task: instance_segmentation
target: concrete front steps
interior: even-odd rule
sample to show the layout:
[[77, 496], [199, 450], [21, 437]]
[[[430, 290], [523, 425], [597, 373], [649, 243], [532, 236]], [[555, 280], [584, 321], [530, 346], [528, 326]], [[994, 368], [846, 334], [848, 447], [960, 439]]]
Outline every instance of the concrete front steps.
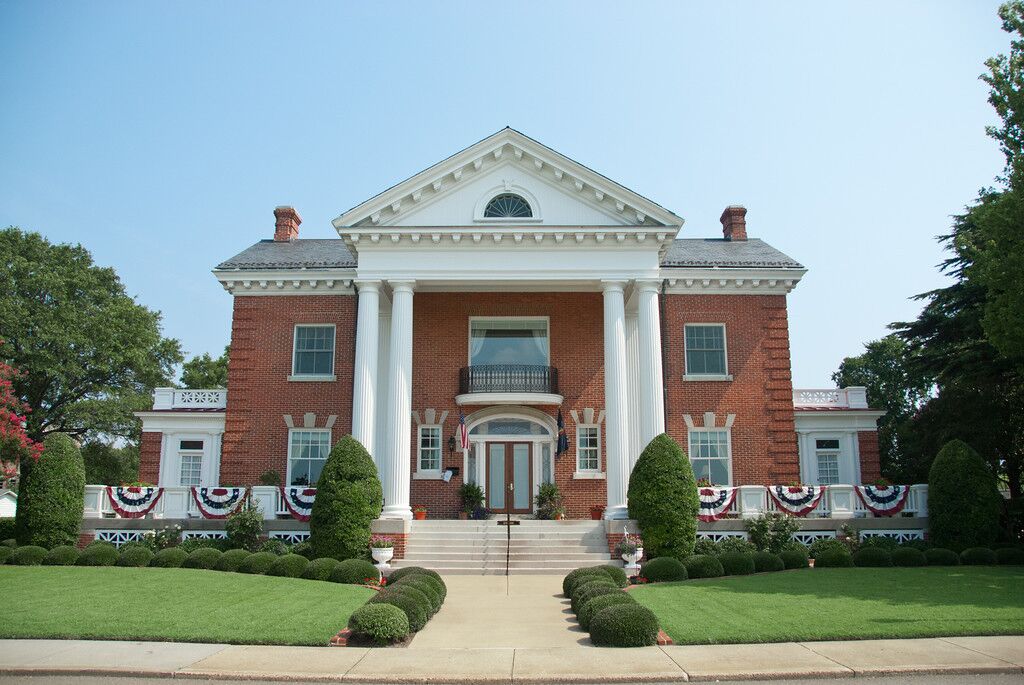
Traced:
[[[443, 574], [504, 574], [506, 566], [506, 527], [498, 524], [499, 518], [481, 521], [441, 520], [412, 521], [404, 559], [392, 562], [393, 567], [422, 566]], [[563, 574], [577, 567], [611, 563], [603, 521], [588, 520], [545, 521], [521, 519], [520, 524], [511, 527], [511, 542], [509, 546], [508, 565], [510, 574]]]

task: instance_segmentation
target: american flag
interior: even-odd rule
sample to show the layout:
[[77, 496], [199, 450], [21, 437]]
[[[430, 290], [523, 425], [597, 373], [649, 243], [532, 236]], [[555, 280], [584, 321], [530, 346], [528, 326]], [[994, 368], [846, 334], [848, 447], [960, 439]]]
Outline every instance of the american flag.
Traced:
[[460, 444], [462, 450], [469, 450], [469, 442], [468, 433], [463, 412], [460, 409], [459, 423]]

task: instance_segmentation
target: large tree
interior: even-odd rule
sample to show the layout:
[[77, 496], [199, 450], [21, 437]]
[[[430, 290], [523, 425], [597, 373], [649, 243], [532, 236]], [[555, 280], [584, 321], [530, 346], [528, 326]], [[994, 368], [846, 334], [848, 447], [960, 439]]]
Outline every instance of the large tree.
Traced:
[[230, 346], [226, 346], [222, 355], [217, 358], [213, 358], [207, 352], [195, 357], [184, 363], [181, 381], [183, 386], [187, 388], [227, 388], [227, 376]]
[[182, 356], [178, 341], [162, 337], [159, 314], [144, 307], [128, 295], [113, 269], [95, 266], [89, 252], [79, 245], [52, 244], [40, 235], [12, 227], [0, 231], [0, 328], [4, 338], [0, 345], [0, 358], [25, 372], [13, 381], [14, 392], [27, 404], [26, 430], [35, 441], [53, 433], [63, 433], [79, 439], [98, 435], [133, 437], [139, 429], [131, 412], [149, 407], [151, 390], [158, 385], [170, 385]]

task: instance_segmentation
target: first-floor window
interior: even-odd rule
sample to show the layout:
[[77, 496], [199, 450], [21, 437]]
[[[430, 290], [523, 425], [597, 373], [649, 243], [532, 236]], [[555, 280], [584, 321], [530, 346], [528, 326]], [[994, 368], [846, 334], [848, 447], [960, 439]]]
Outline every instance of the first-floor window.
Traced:
[[703, 478], [717, 485], [729, 485], [730, 478], [729, 432], [725, 430], [691, 430], [689, 434], [689, 442], [690, 458], [695, 477], [699, 480]]
[[577, 439], [577, 471], [600, 472], [600, 429], [598, 425], [578, 425], [576, 433]]
[[201, 486], [201, 470], [204, 445], [204, 440], [179, 440], [179, 447], [180, 479], [179, 486]]
[[433, 425], [420, 425], [419, 430], [417, 471], [436, 472], [441, 471], [441, 426]]
[[330, 450], [330, 430], [292, 430], [290, 434], [289, 453], [289, 485], [295, 485], [316, 486], [319, 477]]
[[835, 484], [840, 482], [839, 470], [840, 444], [839, 439], [815, 439], [815, 451], [817, 464], [818, 484], [823, 485]]

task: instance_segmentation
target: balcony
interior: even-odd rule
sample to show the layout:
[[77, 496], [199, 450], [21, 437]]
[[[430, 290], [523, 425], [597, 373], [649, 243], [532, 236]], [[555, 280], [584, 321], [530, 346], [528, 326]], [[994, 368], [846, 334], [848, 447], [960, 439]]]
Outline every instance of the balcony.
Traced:
[[561, 405], [563, 397], [559, 394], [558, 381], [558, 371], [555, 367], [534, 365], [513, 365], [477, 365], [461, 368], [459, 378], [459, 393], [455, 401], [460, 405], [524, 404], [543, 405]]
[[223, 389], [192, 389], [156, 388], [153, 393], [153, 410], [159, 411], [176, 410], [180, 411], [191, 410], [221, 410], [226, 408], [227, 390]]
[[796, 409], [823, 410], [868, 409], [866, 393], [866, 387], [855, 387], [823, 389], [793, 389], [793, 404]]

